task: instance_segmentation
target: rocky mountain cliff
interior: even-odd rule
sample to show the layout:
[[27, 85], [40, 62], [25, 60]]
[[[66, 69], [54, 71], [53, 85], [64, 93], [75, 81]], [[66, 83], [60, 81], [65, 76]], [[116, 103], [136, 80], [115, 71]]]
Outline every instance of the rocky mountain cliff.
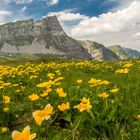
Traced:
[[109, 46], [108, 49], [109, 49], [115, 53], [119, 56], [121, 60], [129, 60], [136, 59], [140, 59], [140, 52], [132, 49], [122, 47], [119, 45], [112, 45], [114, 46]]
[[93, 59], [93, 60], [102, 61], [106, 61], [104, 60], [111, 61], [117, 61], [121, 59], [115, 54], [115, 53], [108, 49], [103, 45], [96, 42], [91, 41], [87, 40], [83, 41], [78, 41], [84, 46], [82, 47], [86, 48], [91, 55]]
[[66, 34], [63, 30], [56, 17], [54, 16], [50, 16], [52, 17], [48, 17], [41, 19], [43, 20], [33, 21], [32, 19], [23, 21], [19, 21], [5, 24], [4, 25], [0, 25], [0, 53], [3, 54], [13, 54], [17, 53], [34, 54], [48, 54], [61, 56], [69, 58], [80, 59], [91, 59], [91, 56], [83, 46], [76, 40], [66, 35]]
[[46, 55], [64, 58], [79, 59], [91, 59], [99, 61], [115, 61], [127, 59], [136, 59], [140, 58], [140, 52], [135, 51], [135, 50], [123, 48], [121, 46], [117, 45], [106, 48], [105, 46], [96, 42], [92, 41], [84, 40], [86, 41], [79, 41], [72, 38], [67, 35], [63, 30], [59, 22], [58, 21], [56, 16], [50, 16], [52, 17], [47, 17], [37, 21], [33, 21], [32, 19], [28, 20], [13, 22], [2, 25], [0, 25], [0, 54], [2, 57], [15, 55], [14, 57], [16, 58], [20, 56], [25, 56], [26, 59], [30, 57], [33, 58], [37, 56], [46, 56]]

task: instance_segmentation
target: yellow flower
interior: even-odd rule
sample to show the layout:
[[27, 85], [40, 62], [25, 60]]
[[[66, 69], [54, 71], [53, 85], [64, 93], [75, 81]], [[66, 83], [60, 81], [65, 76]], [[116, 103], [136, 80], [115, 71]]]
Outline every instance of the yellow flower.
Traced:
[[17, 131], [13, 131], [12, 134], [12, 139], [15, 140], [34, 140], [32, 139], [36, 138], [36, 133], [30, 134], [30, 126], [26, 126], [23, 130], [22, 132]]
[[60, 95], [58, 96], [62, 97], [66, 97], [67, 95], [68, 94], [63, 92], [58, 94]]
[[3, 89], [4, 87], [5, 86], [0, 86], [0, 89]]
[[91, 78], [90, 82], [89, 80], [90, 87], [96, 86], [99, 85], [106, 85], [110, 84], [110, 82], [106, 80], [103, 80], [103, 81], [99, 79], [98, 80], [93, 78]]
[[140, 119], [140, 114], [135, 117], [138, 119]]
[[82, 83], [82, 80], [77, 80], [77, 83], [80, 84]]
[[84, 97], [80, 100], [84, 103], [88, 103], [90, 100], [90, 98], [86, 98]]
[[38, 84], [37, 87], [43, 88], [48, 86], [48, 82], [45, 82]]
[[75, 106], [74, 108], [76, 108], [81, 112], [83, 112], [85, 110], [89, 110], [93, 107], [89, 104], [85, 104], [81, 102], [81, 103]]
[[3, 111], [5, 112], [9, 112], [9, 108], [4, 108]]
[[55, 83], [63, 80], [65, 78], [63, 77], [59, 77], [53, 81], [55, 82]]
[[110, 95], [106, 93], [102, 93], [98, 95], [100, 97], [104, 99], [108, 98], [109, 96]]
[[89, 82], [89, 84], [94, 85], [94, 84], [98, 84], [102, 81], [99, 79], [99, 80], [92, 78], [91, 79]]
[[54, 79], [55, 74], [49, 73], [46, 75], [50, 78], [48, 79]]
[[45, 90], [43, 94], [39, 95], [42, 97], [44, 97], [48, 96], [48, 95], [52, 90], [52, 88], [49, 88]]
[[125, 68], [129, 68], [133, 66], [133, 64], [132, 63], [128, 63], [123, 66]]
[[46, 93], [50, 93], [52, 90], [52, 88], [49, 88], [45, 90]]
[[16, 87], [20, 85], [18, 84], [13, 84], [12, 86]]
[[28, 100], [35, 101], [39, 99], [39, 96], [36, 94], [33, 94], [28, 97], [30, 99]]
[[15, 92], [20, 92], [20, 90], [16, 90]]
[[102, 85], [106, 85], [110, 84], [110, 82], [105, 80], [99, 83]]
[[43, 120], [48, 120], [51, 116], [53, 113], [53, 106], [52, 106], [50, 104], [46, 105], [46, 107], [42, 110], [38, 110], [34, 112], [33, 111], [33, 116], [35, 120], [35, 121], [38, 125], [42, 125], [41, 124]]
[[8, 128], [6, 127], [2, 127], [1, 131], [2, 133], [6, 133], [8, 130]]
[[128, 69], [126, 68], [124, 69], [120, 69], [114, 72], [117, 73], [122, 73], [120, 74], [124, 73], [128, 73]]
[[67, 103], [63, 103], [60, 105], [58, 105], [58, 109], [63, 112], [64, 111], [70, 109], [70, 106], [68, 101]]
[[110, 92], [115, 93], [119, 91], [119, 89], [117, 88], [113, 88], [115, 89], [110, 90]]
[[3, 103], [7, 104], [10, 103], [10, 97], [8, 96], [3, 96]]
[[59, 95], [61, 97], [66, 97], [67, 95], [68, 94], [64, 92], [62, 88], [57, 88], [56, 91]]
[[40, 94], [41, 97], [45, 97], [49, 95], [48, 94], [47, 92], [42, 93], [44, 94]]
[[83, 112], [85, 110], [90, 110], [92, 107], [90, 103], [90, 99], [86, 99], [84, 96], [82, 100], [80, 101], [83, 101], [79, 104], [73, 107], [76, 108], [81, 112]]
[[29, 79], [32, 80], [33, 78], [37, 78], [37, 76], [32, 75], [32, 77], [31, 75]]

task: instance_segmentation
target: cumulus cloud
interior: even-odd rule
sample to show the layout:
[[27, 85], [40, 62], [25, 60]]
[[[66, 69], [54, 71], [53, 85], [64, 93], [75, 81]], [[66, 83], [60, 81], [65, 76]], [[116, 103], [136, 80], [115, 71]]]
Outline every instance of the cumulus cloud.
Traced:
[[132, 29], [133, 28], [135, 28], [137, 22], [140, 22], [140, 17], [139, 19], [140, 11], [140, 2], [133, 2], [128, 8], [121, 10], [120, 10], [116, 12], [109, 12], [105, 14], [103, 14], [98, 17], [94, 17], [88, 18], [84, 20], [82, 20], [76, 27], [71, 30], [71, 34], [74, 36], [79, 36], [79, 32], [80, 32], [80, 36], [92, 35], [96, 34], [105, 33], [119, 32]]
[[48, 16], [51, 16], [56, 15], [60, 21], [67, 21], [80, 20], [84, 20], [88, 19], [88, 17], [80, 14], [81, 13], [72, 13], [65, 11], [61, 11], [63, 12], [52, 12], [48, 13]]
[[140, 40], [137, 39], [137, 44], [135, 38], [134, 40], [134, 36], [139, 36], [139, 33], [136, 34], [137, 31], [140, 30], [140, 17], [139, 19], [140, 11], [140, 2], [136, 1], [134, 2], [133, 2], [128, 6], [120, 10], [110, 12], [102, 14], [97, 17], [90, 17], [83, 15], [79, 13], [65, 12], [64, 11], [56, 13], [49, 13], [49, 15], [56, 15], [58, 18], [61, 24], [64, 28], [67, 33], [71, 36], [78, 39], [88, 39], [97, 41], [106, 45], [117, 44], [124, 45], [122, 46], [128, 47], [132, 47], [134, 43], [135, 45], [135, 49], [136, 49], [140, 48], [139, 43], [140, 45]]

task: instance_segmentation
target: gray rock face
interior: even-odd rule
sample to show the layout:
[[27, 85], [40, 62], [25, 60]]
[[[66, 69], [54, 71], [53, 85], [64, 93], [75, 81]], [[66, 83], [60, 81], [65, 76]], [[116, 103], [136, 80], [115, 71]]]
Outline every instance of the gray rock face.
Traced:
[[105, 46], [96, 42], [91, 41], [87, 40], [83, 41], [79, 41], [83, 46], [84, 47], [86, 48], [91, 55], [93, 59], [93, 60], [102, 61], [106, 61], [104, 60], [111, 61], [116, 61], [120, 60], [118, 56], [113, 52], [105, 47]]
[[78, 59], [91, 59], [91, 56], [87, 51], [79, 42], [74, 39], [67, 36], [65, 32], [63, 30], [56, 17], [52, 16], [53, 17], [47, 17], [41, 20], [39, 20], [34, 22], [32, 19], [23, 21], [18, 21], [13, 23], [9, 23], [2, 25], [0, 25], [0, 52], [3, 53], [21, 53], [38, 54], [42, 54], [65, 55], [66, 57]]

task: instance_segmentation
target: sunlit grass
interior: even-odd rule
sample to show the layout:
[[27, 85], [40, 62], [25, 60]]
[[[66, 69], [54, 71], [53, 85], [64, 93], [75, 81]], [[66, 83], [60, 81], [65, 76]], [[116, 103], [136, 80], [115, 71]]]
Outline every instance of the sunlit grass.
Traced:
[[[16, 136], [25, 140], [33, 139], [42, 140], [88, 140], [99, 139], [110, 140], [139, 139], [140, 135], [140, 131], [139, 127], [140, 123], [140, 69], [140, 60], [135, 61], [117, 62], [103, 62], [77, 61], [55, 61], [40, 63], [27, 63], [9, 66], [7, 65], [0, 65], [0, 126], [1, 130], [0, 135], [0, 140], [10, 140], [12, 139], [17, 140]], [[24, 131], [27, 127], [29, 131]], [[19, 133], [14, 133], [16, 129]]]

